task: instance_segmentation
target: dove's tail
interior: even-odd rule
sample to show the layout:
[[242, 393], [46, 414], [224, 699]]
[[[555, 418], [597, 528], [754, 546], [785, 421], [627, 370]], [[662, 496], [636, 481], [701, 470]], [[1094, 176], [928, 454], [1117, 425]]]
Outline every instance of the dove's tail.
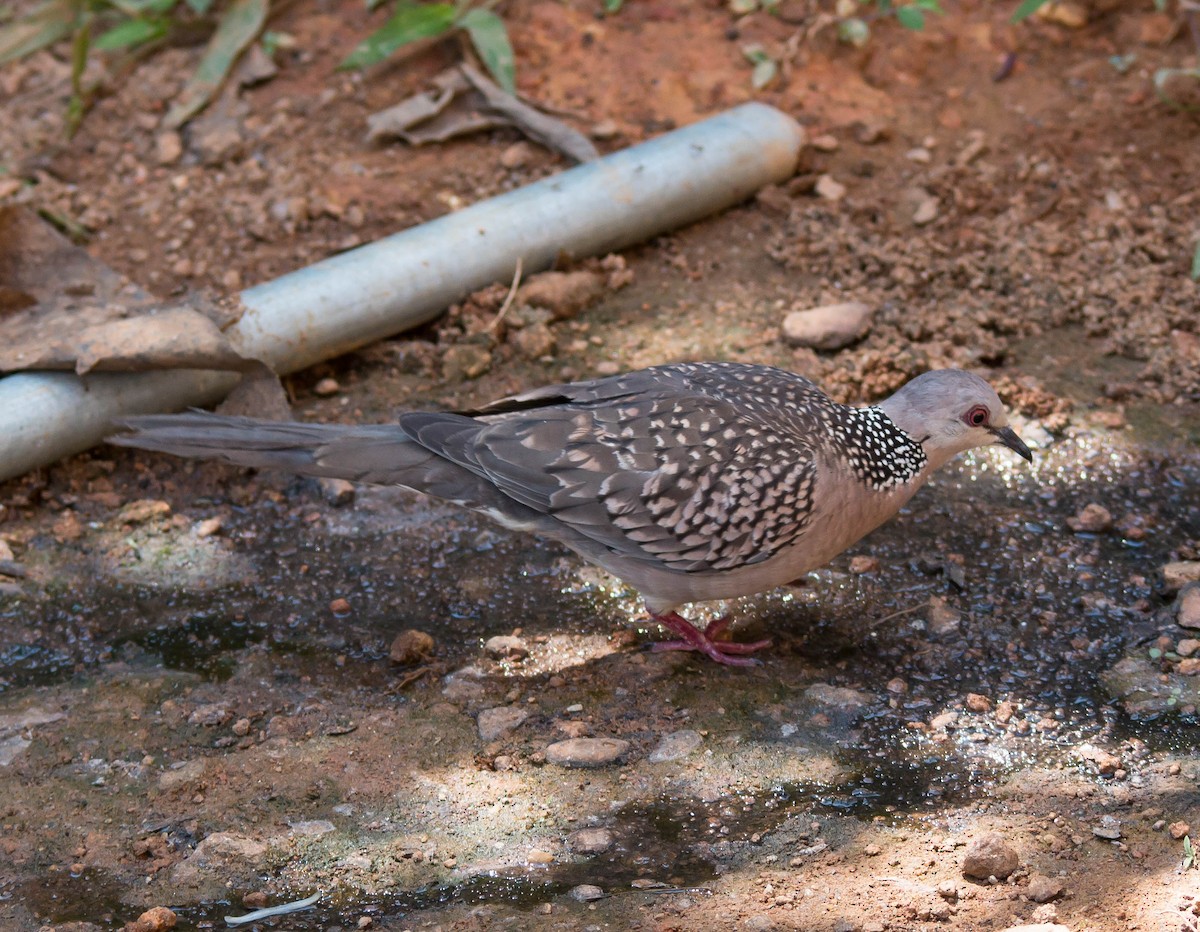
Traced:
[[110, 443], [195, 458], [220, 460], [241, 466], [289, 471], [309, 476], [330, 477], [381, 484], [397, 484], [429, 492], [430, 470], [437, 456], [418, 444], [398, 425], [347, 426], [261, 420], [252, 418], [225, 416], [196, 411], [182, 414], [137, 416], [120, 419], [114, 423], [128, 432], [108, 437]]

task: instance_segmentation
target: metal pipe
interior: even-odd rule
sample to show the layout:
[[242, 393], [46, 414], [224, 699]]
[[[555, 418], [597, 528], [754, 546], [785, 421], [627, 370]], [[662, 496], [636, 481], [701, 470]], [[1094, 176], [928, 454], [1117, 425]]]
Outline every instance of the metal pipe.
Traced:
[[[775, 108], [750, 102], [722, 114], [317, 263], [241, 292], [244, 314], [226, 333], [240, 352], [286, 374], [424, 323], [475, 289], [511, 278], [519, 259], [528, 274], [550, 267], [562, 252], [580, 258], [626, 247], [739, 203], [766, 184], [783, 181], [793, 173], [804, 132], [793, 119]], [[80, 377], [65, 373], [24, 372], [0, 379], [0, 479], [9, 478], [96, 444], [110, 431], [113, 417], [165, 411], [219, 400], [236, 382], [236, 375], [184, 369], [170, 372], [96, 374]]]

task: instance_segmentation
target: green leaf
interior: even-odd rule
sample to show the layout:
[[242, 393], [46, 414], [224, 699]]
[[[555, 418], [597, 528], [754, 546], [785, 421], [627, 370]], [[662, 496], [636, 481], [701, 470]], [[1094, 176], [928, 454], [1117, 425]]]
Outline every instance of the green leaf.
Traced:
[[175, 6], [176, 0], [108, 0], [109, 4], [132, 18], [139, 17], [146, 13], [166, 14]]
[[416, 5], [405, 3], [396, 9], [393, 15], [381, 28], [361, 42], [338, 67], [343, 69], [367, 67], [384, 60], [404, 45], [422, 39], [442, 36], [454, 28], [456, 15], [455, 7], [449, 3], [438, 3], [426, 5]]
[[174, 129], [179, 127], [206, 106], [222, 85], [239, 55], [256, 37], [264, 25], [268, 11], [269, 0], [234, 0], [222, 16], [199, 64], [164, 119], [164, 126]]
[[505, 24], [499, 16], [489, 10], [477, 8], [469, 11], [459, 19], [457, 24], [467, 32], [477, 53], [488, 71], [502, 88], [511, 94], [515, 94], [515, 58]]
[[93, 43], [94, 48], [104, 51], [116, 50], [136, 46], [165, 35], [167, 31], [167, 23], [160, 19], [130, 19], [99, 35]]
[[838, 23], [837, 32], [839, 40], [861, 48], [870, 40], [870, 30], [868, 25], [862, 18], [852, 17]]
[[607, 14], [614, 14], [620, 11], [623, 5], [623, 0], [604, 0], [604, 9]]
[[768, 85], [775, 77], [778, 72], [778, 64], [768, 54], [761, 45], [754, 44], [744, 47], [743, 53], [747, 60], [753, 64], [752, 81], [752, 87], [760, 90]]
[[912, 5], [926, 11], [941, 15], [943, 12], [938, 0], [913, 0]]
[[49, 46], [71, 33], [75, 23], [75, 13], [69, 0], [52, 0], [33, 10], [28, 16], [0, 29], [0, 64], [19, 59]]
[[198, 16], [202, 16], [206, 15], [213, 5], [214, 0], [186, 0], [187, 4]]
[[1200, 281], [1200, 242], [1198, 242], [1194, 252], [1191, 265], [1190, 276], [1193, 280]]
[[897, 8], [896, 13], [897, 21], [904, 27], [913, 31], [920, 31], [924, 29], [925, 21], [924, 12], [914, 5], [910, 5]]
[[757, 9], [758, 5], [757, 0], [729, 0], [730, 11], [736, 15], [742, 15], [753, 12]]
[[1010, 19], [1010, 23], [1017, 23], [1027, 18], [1037, 12], [1040, 8], [1046, 4], [1050, 0], [1022, 0], [1022, 1]]

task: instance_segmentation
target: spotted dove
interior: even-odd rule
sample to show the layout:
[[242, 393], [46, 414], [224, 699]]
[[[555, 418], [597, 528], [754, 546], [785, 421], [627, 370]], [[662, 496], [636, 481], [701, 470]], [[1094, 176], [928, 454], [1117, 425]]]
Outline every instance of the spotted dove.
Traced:
[[895, 514], [937, 468], [959, 452], [999, 442], [1031, 462], [1031, 452], [1008, 425], [1005, 409], [988, 383], [971, 373], [949, 369], [922, 373], [876, 406], [853, 407], [834, 402], [807, 378], [772, 367], [733, 363], [689, 363], [659, 366], [596, 380], [550, 386], [460, 413], [405, 413], [392, 425], [347, 426], [265, 421], [201, 413], [131, 417], [119, 423], [133, 432], [111, 438], [115, 444], [313, 475], [408, 487], [484, 513], [505, 526], [554, 539], [638, 589], [652, 618], [680, 638], [657, 648], [697, 650], [724, 664], [747, 665], [767, 641], [746, 644], [720, 638], [726, 618], [699, 630], [674, 611], [681, 603], [739, 597], [787, 583], [825, 563]]

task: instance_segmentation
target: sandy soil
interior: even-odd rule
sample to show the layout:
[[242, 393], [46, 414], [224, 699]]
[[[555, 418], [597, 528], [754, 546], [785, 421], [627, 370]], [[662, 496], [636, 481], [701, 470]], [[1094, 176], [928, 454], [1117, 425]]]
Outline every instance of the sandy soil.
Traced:
[[[150, 907], [170, 906], [181, 928], [224, 928], [222, 917], [320, 892], [316, 910], [258, 924], [260, 928], [994, 930], [1044, 921], [1078, 932], [1200, 928], [1198, 873], [1184, 867], [1184, 842], [1200, 819], [1196, 649], [1170, 564], [1200, 560], [1200, 298], [1188, 272], [1196, 241], [1198, 121], [1157, 101], [1151, 74], [1194, 60], [1188, 37], [1151, 4], [1091, 3], [1087, 26], [1006, 25], [1007, 6], [971, 3], [918, 36], [883, 22], [864, 51], [836, 46], [800, 2], [735, 20], [724, 4], [636, 2], [603, 19], [597, 2], [511, 2], [520, 89], [618, 148], [753, 98], [777, 105], [804, 123], [810, 141], [794, 179], [721, 216], [595, 264], [596, 296], [583, 310], [519, 308], [498, 341], [483, 337], [506, 291], [488, 288], [426, 327], [287, 379], [298, 418], [382, 421], [398, 408], [467, 405], [541, 383], [679, 359], [723, 358], [785, 365], [816, 378], [841, 400], [876, 399], [930, 366], [974, 367], [1000, 388], [1038, 454], [1032, 468], [996, 451], [951, 465], [897, 520], [800, 585], [734, 604], [741, 636], [772, 636], [764, 667], [740, 671], [640, 649], [652, 637], [634, 594], [562, 550], [407, 494], [361, 488], [353, 497], [315, 483], [101, 449], [0, 486], [0, 912], [4, 929], [119, 929]], [[297, 37], [272, 81], [239, 91], [175, 139], [159, 123], [199, 50], [174, 48], [149, 59], [101, 100], [69, 143], [60, 134], [67, 66], [48, 54], [0, 70], [7, 117], [0, 126], [1, 194], [84, 224], [89, 253], [163, 297], [198, 289], [224, 294], [562, 169], [557, 158], [504, 132], [426, 149], [367, 145], [364, 121], [457, 59], [452, 42], [360, 77], [333, 68], [375, 20], [361, 6], [299, 3], [272, 25]], [[876, 309], [869, 334], [835, 354], [788, 347], [780, 337], [785, 312], [848, 299]], [[617, 759], [589, 769], [562, 765], [550, 745], [581, 736], [626, 741]], [[787, 60], [778, 83], [756, 94], [742, 47], [754, 41]], [[429, 653], [391, 658], [396, 637], [414, 628], [433, 637]], [[989, 838], [1000, 850], [993, 881], [963, 872]], [[1103, 507], [1112, 521], [1072, 527], [1088, 504]]]

